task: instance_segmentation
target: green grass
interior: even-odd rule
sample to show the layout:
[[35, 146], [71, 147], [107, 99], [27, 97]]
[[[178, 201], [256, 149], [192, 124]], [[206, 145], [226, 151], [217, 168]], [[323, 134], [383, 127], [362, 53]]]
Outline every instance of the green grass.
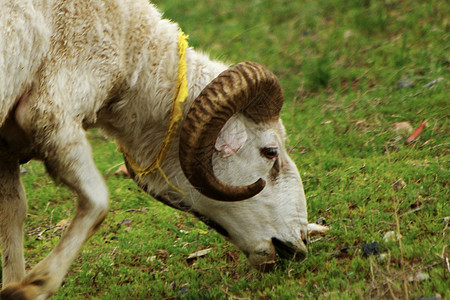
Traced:
[[[272, 273], [261, 274], [248, 267], [245, 257], [217, 234], [191, 216], [163, 206], [140, 191], [130, 180], [114, 176], [114, 166], [122, 161], [115, 145], [95, 131], [89, 133], [98, 166], [105, 177], [111, 193], [111, 212], [100, 230], [83, 249], [54, 299], [179, 299], [241, 298], [260, 299], [320, 298], [325, 299], [409, 298], [432, 297], [439, 293], [444, 299], [450, 297], [449, 250], [449, 229], [443, 218], [450, 216], [449, 173], [449, 23], [450, 5], [442, 0], [414, 1], [391, 0], [379, 1], [306, 0], [198, 1], [165, 0], [155, 2], [167, 17], [178, 22], [190, 37], [190, 45], [211, 53], [212, 57], [231, 62], [250, 60], [265, 64], [280, 77], [286, 96], [282, 117], [289, 133], [288, 143], [304, 182], [310, 221], [323, 217], [331, 228], [328, 234], [311, 237], [308, 258], [302, 262], [283, 261]], [[32, 268], [57, 242], [62, 232], [51, 228], [61, 220], [70, 218], [74, 211], [74, 197], [67, 189], [54, 185], [38, 162], [25, 165], [29, 173], [23, 175], [29, 204], [25, 243], [27, 266]], [[428, 126], [413, 144], [405, 145], [406, 135], [392, 129], [395, 122], [408, 122], [415, 128], [425, 119]], [[360, 252], [361, 243], [379, 242], [381, 256], [363, 257]], [[190, 252], [212, 247], [210, 254], [191, 262], [185, 261]], [[383, 236], [388, 231], [401, 232], [402, 241], [384, 241]], [[428, 274], [428, 279], [411, 281], [407, 278], [420, 272]], [[399, 80], [410, 80], [414, 86], [403, 89], [398, 86]], [[406, 185], [396, 191], [391, 184], [401, 178]], [[444, 79], [429, 87], [423, 85], [439, 78]], [[117, 225], [124, 220], [131, 220], [129, 225]], [[339, 250], [350, 246], [346, 254]]]

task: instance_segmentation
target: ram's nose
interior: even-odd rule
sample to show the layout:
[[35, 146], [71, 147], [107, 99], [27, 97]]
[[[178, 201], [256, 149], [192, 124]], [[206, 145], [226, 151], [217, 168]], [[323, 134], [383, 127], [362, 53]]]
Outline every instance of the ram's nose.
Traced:
[[302, 260], [307, 257], [306, 238], [302, 239], [304, 240], [296, 243], [295, 244], [289, 241], [283, 241], [273, 236], [272, 241], [272, 242], [279, 257], [283, 259], [294, 259], [298, 261]]
[[276, 251], [273, 243], [269, 240], [263, 243], [257, 247], [250, 253], [247, 254], [249, 262], [251, 265], [261, 272], [267, 272], [272, 271], [276, 263]]
[[251, 265], [257, 269], [262, 272], [267, 272], [272, 271], [276, 264], [277, 254], [282, 259], [293, 259], [299, 261], [303, 260], [307, 256], [306, 237], [302, 234], [301, 238], [295, 243], [278, 238], [274, 237], [266, 241], [257, 247], [251, 252], [245, 252], [248, 258]]

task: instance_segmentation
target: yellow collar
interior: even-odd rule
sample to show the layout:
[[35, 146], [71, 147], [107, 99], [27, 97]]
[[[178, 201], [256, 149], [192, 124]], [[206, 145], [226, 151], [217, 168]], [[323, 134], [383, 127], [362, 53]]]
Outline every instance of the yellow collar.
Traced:
[[180, 192], [182, 192], [170, 182], [168, 178], [161, 168], [161, 165], [166, 157], [167, 154], [174, 139], [179, 123], [183, 116], [182, 111], [182, 105], [188, 96], [187, 80], [186, 75], [187, 68], [186, 63], [186, 51], [189, 43], [187, 42], [188, 36], [183, 33], [180, 28], [178, 39], [178, 65], [176, 86], [171, 109], [171, 114], [167, 131], [161, 146], [152, 163], [151, 163], [146, 167], [142, 167], [135, 162], [120, 146], [118, 151], [121, 151], [135, 174], [139, 176], [139, 179], [158, 170], [160, 171], [165, 180], [171, 187]]

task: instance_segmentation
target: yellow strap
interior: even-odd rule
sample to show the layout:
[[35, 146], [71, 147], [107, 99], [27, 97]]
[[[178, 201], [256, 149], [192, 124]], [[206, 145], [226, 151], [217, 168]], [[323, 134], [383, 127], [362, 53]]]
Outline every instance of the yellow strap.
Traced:
[[179, 192], [184, 193], [171, 183], [166, 175], [162, 170], [161, 165], [167, 154], [174, 139], [179, 123], [183, 116], [182, 111], [182, 105], [188, 96], [187, 80], [186, 75], [187, 70], [186, 61], [186, 52], [188, 45], [187, 41], [188, 37], [180, 30], [178, 40], [178, 63], [177, 78], [174, 96], [172, 104], [171, 113], [168, 128], [161, 146], [152, 163], [145, 168], [140, 166], [125, 152], [120, 147], [119, 149], [125, 156], [130, 166], [140, 179], [145, 176], [159, 170], [164, 179], [171, 187]]

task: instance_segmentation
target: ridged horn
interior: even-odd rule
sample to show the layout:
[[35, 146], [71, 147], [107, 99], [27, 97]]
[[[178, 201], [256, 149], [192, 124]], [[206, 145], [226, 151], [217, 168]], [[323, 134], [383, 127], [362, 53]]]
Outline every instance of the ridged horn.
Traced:
[[265, 186], [265, 181], [261, 178], [251, 185], [243, 186], [233, 186], [220, 181], [214, 174], [212, 163], [212, 158], [215, 147], [215, 142], [221, 130], [227, 121], [236, 113], [241, 112], [257, 123], [274, 121], [278, 120], [283, 101], [282, 89], [276, 76], [265, 67], [259, 64], [250, 62], [244, 62], [224, 71], [204, 88], [200, 95], [196, 98], [186, 116], [181, 130], [179, 156], [182, 169], [186, 177], [195, 188], [209, 198], [222, 201], [238, 201], [250, 198], [259, 193]]

